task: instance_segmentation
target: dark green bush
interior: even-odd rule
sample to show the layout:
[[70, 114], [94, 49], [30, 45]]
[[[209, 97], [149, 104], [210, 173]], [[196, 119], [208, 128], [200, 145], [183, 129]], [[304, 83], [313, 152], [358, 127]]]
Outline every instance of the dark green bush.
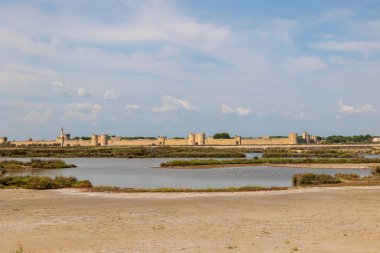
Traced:
[[350, 174], [337, 173], [335, 176], [336, 178], [344, 180], [352, 180], [359, 179], [360, 177], [359, 175], [354, 173]]
[[29, 181], [25, 188], [30, 189], [42, 190], [49, 189], [55, 189], [62, 188], [64, 187], [60, 187], [60, 185], [52, 179], [48, 177], [32, 177]]
[[303, 185], [309, 185], [328, 184], [332, 184], [339, 183], [342, 181], [341, 180], [335, 177], [328, 174], [318, 174], [308, 173], [306, 174], [297, 174], [293, 175], [293, 184], [294, 186]]
[[84, 181], [79, 181], [75, 183], [72, 184], [71, 187], [76, 188], [90, 188], [92, 187], [92, 183], [91, 182], [87, 180], [82, 180]]
[[19, 188], [30, 189], [43, 190], [48, 189], [71, 188], [85, 188], [92, 187], [92, 184], [88, 180], [80, 181], [73, 177], [68, 177], [58, 176], [53, 179], [49, 177], [27, 176], [7, 176], [5, 177], [0, 177], [0, 188]]

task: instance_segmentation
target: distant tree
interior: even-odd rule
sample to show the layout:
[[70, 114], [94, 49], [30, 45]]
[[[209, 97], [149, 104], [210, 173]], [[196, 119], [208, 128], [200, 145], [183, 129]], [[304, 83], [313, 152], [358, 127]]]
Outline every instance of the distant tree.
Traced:
[[91, 138], [92, 137], [83, 136], [79, 137], [81, 136], [76, 136], [71, 139], [73, 140], [90, 140]]
[[216, 139], [229, 139], [231, 138], [229, 134], [230, 133], [221, 132], [223, 133], [218, 133], [214, 134], [213, 138]]
[[370, 142], [372, 138], [372, 136], [367, 134], [368, 135], [358, 135], [350, 136], [334, 135], [326, 137], [326, 143], [339, 143], [337, 144], [346, 143], [363, 143]]

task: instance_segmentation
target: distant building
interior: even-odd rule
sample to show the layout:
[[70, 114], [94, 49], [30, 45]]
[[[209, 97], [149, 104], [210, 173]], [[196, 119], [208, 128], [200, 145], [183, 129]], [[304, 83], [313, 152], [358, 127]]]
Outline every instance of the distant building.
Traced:
[[372, 139], [372, 142], [380, 142], [380, 137], [376, 137]]
[[63, 127], [61, 127], [61, 132], [59, 136], [57, 138], [57, 142], [62, 146], [64, 146], [67, 141], [70, 140], [70, 134], [66, 134], [64, 131]]

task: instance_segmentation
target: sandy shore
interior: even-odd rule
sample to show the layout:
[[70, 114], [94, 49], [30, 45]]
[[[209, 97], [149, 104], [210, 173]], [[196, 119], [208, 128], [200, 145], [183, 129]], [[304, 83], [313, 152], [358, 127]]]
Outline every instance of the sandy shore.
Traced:
[[164, 167], [160, 167], [167, 169], [202, 169], [221, 168], [254, 167], [274, 167], [297, 168], [305, 168], [326, 169], [367, 169], [365, 170], [371, 169], [375, 166], [380, 166], [380, 164], [376, 163], [365, 163], [355, 164], [351, 163], [335, 164], [326, 164], [308, 163], [303, 164], [226, 164], [204, 165], [181, 166]]
[[346, 252], [377, 252], [380, 248], [380, 187], [339, 187], [337, 188], [317, 188], [272, 192], [206, 193], [151, 193], [131, 194], [85, 193], [73, 190], [34, 191], [30, 190], [0, 190], [0, 252], [11, 252], [15, 250], [19, 241], [28, 252], [209, 252]]

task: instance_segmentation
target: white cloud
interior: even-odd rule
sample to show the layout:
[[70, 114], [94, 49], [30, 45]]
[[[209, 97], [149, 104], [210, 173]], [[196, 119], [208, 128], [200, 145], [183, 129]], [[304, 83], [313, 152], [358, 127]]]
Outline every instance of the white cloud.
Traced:
[[88, 95], [88, 92], [83, 88], [78, 88], [76, 94], [78, 95], [76, 96], [83, 97]]
[[368, 104], [362, 106], [356, 107], [348, 105], [345, 105], [342, 100], [339, 100], [339, 106], [340, 112], [348, 114], [363, 114], [372, 112], [376, 112], [375, 108], [372, 105]]
[[53, 110], [51, 109], [49, 109], [45, 111], [36, 111], [34, 110], [30, 112], [26, 115], [21, 117], [21, 121], [22, 121], [29, 124], [42, 125], [48, 122], [53, 116]]
[[125, 110], [130, 111], [136, 111], [141, 109], [141, 106], [136, 104], [128, 104], [125, 106]]
[[266, 25], [263, 29], [257, 30], [255, 32], [261, 39], [266, 40], [274, 40], [277, 42], [283, 43], [287, 45], [292, 45], [292, 40], [293, 42], [292, 35], [294, 30], [297, 25], [297, 22], [293, 20], [285, 19], [273, 19], [271, 22]]
[[185, 100], [182, 100], [171, 96], [165, 95], [162, 98], [163, 102], [162, 106], [158, 108], [152, 108], [152, 111], [157, 112], [164, 112], [177, 111], [188, 112], [199, 111], [200, 109], [192, 105], [189, 101]]
[[[127, 22], [118, 24], [107, 25], [89, 24], [83, 19], [79, 26], [78, 23], [70, 29], [56, 29], [55, 33], [58, 33], [69, 40], [85, 42], [93, 42], [95, 41], [105, 43], [135, 43], [158, 42], [164, 42], [194, 48], [205, 51], [213, 50], [226, 41], [230, 35], [230, 31], [226, 27], [217, 26], [209, 22], [200, 22], [188, 16], [181, 14], [177, 8], [162, 1], [156, 2], [149, 2], [149, 6], [142, 4], [136, 8], [136, 14], [133, 19]], [[74, 23], [78, 20], [70, 20]]]
[[300, 112], [284, 111], [279, 111], [278, 113], [283, 116], [287, 118], [300, 119], [304, 118], [304, 113]]
[[303, 112], [295, 111], [287, 111], [281, 110], [271, 109], [269, 110], [257, 112], [258, 116], [265, 118], [282, 119], [290, 119], [297, 120], [302, 119], [306, 116], [305, 115]]
[[51, 83], [54, 88], [54, 91], [59, 94], [70, 95], [74, 96], [83, 97], [89, 95], [89, 93], [84, 88], [78, 87], [80, 88], [75, 88], [69, 87], [60, 82], [56, 81], [54, 81]]
[[322, 59], [314, 57], [300, 57], [296, 58], [291, 58], [287, 59], [286, 64], [286, 68], [291, 71], [295, 72], [308, 71], [314, 71], [326, 68], [328, 66], [327, 65]]
[[355, 14], [352, 10], [346, 9], [334, 9], [336, 10], [331, 10], [325, 13], [320, 19], [320, 21], [325, 22], [329, 22], [344, 19], [350, 18], [354, 16]]
[[380, 51], [380, 42], [376, 41], [351, 41], [345, 42], [330, 41], [326, 42], [320, 42], [312, 44], [311, 47], [315, 49], [329, 51], [333, 51], [352, 52], [358, 52], [367, 53], [375, 51]]
[[98, 104], [82, 103], [71, 103], [66, 105], [66, 110], [64, 114], [65, 117], [74, 118], [74, 119], [78, 119], [83, 122], [93, 122], [97, 120], [102, 109], [102, 106]]
[[253, 114], [255, 112], [251, 109], [253, 108], [245, 107], [247, 108], [240, 107], [232, 108], [228, 106], [223, 104], [221, 108], [221, 113], [224, 114], [230, 115], [234, 114], [240, 116], [245, 116]]
[[[12, 24], [13, 30], [24, 30], [25, 32], [18, 34], [11, 33], [0, 40], [0, 44], [5, 44], [11, 46], [16, 46], [21, 49], [26, 48], [36, 53], [43, 52], [45, 47], [44, 43], [37, 43], [38, 40], [34, 41], [35, 46], [31, 48], [28, 42], [34, 36], [27, 36], [30, 34], [38, 34], [41, 36], [49, 35], [57, 39], [49, 42], [48, 46], [52, 48], [57, 46], [57, 44], [67, 42], [84, 44], [88, 42], [93, 43], [119, 44], [152, 43], [163, 42], [167, 44], [184, 46], [204, 51], [215, 50], [230, 37], [230, 30], [226, 27], [218, 25], [208, 21], [201, 21], [183, 13], [173, 1], [137, 1], [133, 4], [120, 4], [118, 12], [126, 13], [123, 20], [119, 19], [119, 22], [101, 23], [97, 22], [93, 22], [87, 17], [78, 15], [74, 12], [67, 13], [61, 17], [55, 13], [43, 12], [30, 6], [21, 8], [17, 5], [9, 6], [4, 8], [0, 21], [5, 21]], [[6, 31], [0, 33], [7, 35], [8, 29], [3, 29]], [[25, 15], [25, 19], [14, 18]], [[14, 45], [15, 40], [18, 44]]]
[[107, 100], [115, 100], [119, 98], [120, 96], [120, 94], [113, 90], [106, 90], [104, 94], [104, 99]]

